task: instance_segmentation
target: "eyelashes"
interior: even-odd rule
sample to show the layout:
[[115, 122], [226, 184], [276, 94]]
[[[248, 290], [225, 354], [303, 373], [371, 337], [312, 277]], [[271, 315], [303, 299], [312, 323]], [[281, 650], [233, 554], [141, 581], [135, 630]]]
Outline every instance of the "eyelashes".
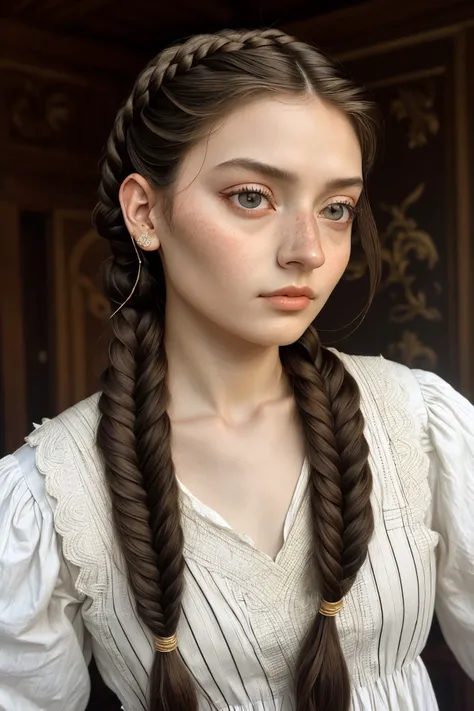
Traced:
[[[231, 192], [226, 194], [226, 196], [236, 207], [248, 212], [261, 212], [255, 209], [255, 207], [260, 207], [261, 203], [261, 198], [264, 198], [274, 210], [275, 206], [271, 194], [263, 188], [258, 186], [245, 186], [237, 189]], [[244, 196], [253, 196], [253, 200], [250, 200], [248, 205], [244, 205], [239, 199]], [[232, 200], [236, 196], [238, 203]], [[255, 196], [257, 199], [255, 202]], [[255, 204], [256, 201], [259, 204]]]
[[[242, 213], [258, 215], [276, 207], [271, 193], [262, 187], [254, 185], [246, 185], [225, 193], [223, 193], [223, 197], [231, 203], [233, 207]], [[347, 225], [352, 223], [360, 211], [357, 206], [350, 201], [346, 200], [335, 200], [324, 207], [318, 214], [323, 216], [327, 220], [335, 224], [343, 225]], [[337, 218], [337, 208], [343, 208], [343, 216], [345, 211], [347, 214], [347, 219], [334, 219], [336, 213]], [[262, 201], [267, 201], [268, 206], [262, 208]]]
[[348, 224], [352, 223], [359, 212], [359, 209], [350, 202], [342, 201], [336, 201], [329, 204], [321, 211], [323, 213], [327, 210], [332, 210], [330, 209], [341, 207], [347, 210], [349, 214], [348, 220], [333, 220], [331, 217], [325, 218], [331, 221], [341, 224]]

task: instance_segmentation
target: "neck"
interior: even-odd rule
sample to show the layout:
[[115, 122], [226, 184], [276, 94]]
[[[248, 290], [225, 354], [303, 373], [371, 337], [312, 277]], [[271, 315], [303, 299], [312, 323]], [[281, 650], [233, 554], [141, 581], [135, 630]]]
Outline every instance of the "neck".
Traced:
[[165, 344], [168, 362], [168, 385], [171, 396], [169, 415], [174, 422], [201, 417], [216, 417], [230, 424], [250, 420], [263, 405], [283, 399], [290, 394], [290, 387], [281, 365], [278, 346], [261, 346], [244, 341], [224, 332], [213, 324], [199, 322], [193, 314], [180, 312], [179, 316], [169, 314], [167, 308]]

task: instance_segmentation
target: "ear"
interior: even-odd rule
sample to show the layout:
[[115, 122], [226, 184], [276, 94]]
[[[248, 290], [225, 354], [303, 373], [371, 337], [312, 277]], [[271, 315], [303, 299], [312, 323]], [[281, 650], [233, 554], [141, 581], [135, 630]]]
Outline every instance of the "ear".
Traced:
[[151, 218], [151, 212], [156, 202], [156, 193], [143, 176], [135, 173], [128, 176], [121, 185], [119, 193], [119, 198], [126, 226], [133, 239], [138, 242], [140, 248], [146, 251], [154, 251], [160, 249], [160, 242]]

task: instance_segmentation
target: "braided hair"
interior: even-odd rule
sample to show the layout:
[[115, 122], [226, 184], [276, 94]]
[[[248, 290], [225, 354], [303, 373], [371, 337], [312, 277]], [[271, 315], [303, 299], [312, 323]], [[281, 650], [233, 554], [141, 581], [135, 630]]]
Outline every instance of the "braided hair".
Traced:
[[[118, 113], [107, 144], [94, 220], [99, 234], [108, 240], [113, 254], [104, 271], [105, 292], [113, 308], [126, 301], [136, 279], [136, 256], [119, 204], [119, 188], [130, 172], [139, 172], [150, 184], [170, 192], [181, 160], [189, 148], [207, 134], [213, 123], [243, 102], [267, 95], [316, 95], [342, 110], [352, 123], [361, 146], [365, 174], [374, 162], [376, 121], [373, 106], [327, 57], [313, 48], [277, 30], [258, 31], [224, 31], [217, 34], [195, 36], [158, 54], [140, 74], [130, 95]], [[113, 504], [114, 522], [126, 564], [138, 615], [156, 638], [169, 638], [177, 632], [184, 584], [183, 532], [180, 519], [179, 492], [172, 458], [166, 354], [164, 344], [166, 291], [161, 261], [156, 252], [144, 252], [140, 282], [128, 302], [113, 316], [109, 366], [104, 373], [97, 439]], [[313, 324], [296, 343], [280, 348], [282, 363], [292, 385], [304, 435], [309, 466], [314, 550], [313, 560], [322, 598], [330, 603], [340, 600], [350, 589], [365, 558], [374, 523], [369, 499], [372, 484], [357, 385], [336, 355], [322, 347]], [[349, 677], [334, 618], [315, 613], [314, 621], [302, 645], [296, 671], [297, 711], [348, 711], [350, 700]], [[150, 711], [197, 711], [197, 694], [190, 674], [178, 651], [155, 653], [148, 690]], [[372, 293], [378, 278], [378, 239], [365, 192], [362, 196], [357, 225], [370, 268]]]

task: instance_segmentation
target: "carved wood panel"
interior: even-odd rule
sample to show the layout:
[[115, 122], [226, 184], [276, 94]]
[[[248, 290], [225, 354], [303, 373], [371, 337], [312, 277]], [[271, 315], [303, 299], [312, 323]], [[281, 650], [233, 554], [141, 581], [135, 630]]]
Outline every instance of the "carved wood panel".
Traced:
[[107, 332], [108, 304], [98, 287], [98, 267], [109, 255], [107, 243], [101, 240], [90, 224], [90, 214], [86, 211], [57, 211], [53, 220], [55, 337], [56, 345], [56, 395], [58, 412], [96, 391], [99, 386], [99, 377], [107, 361], [108, 336]]
[[[361, 58], [345, 62], [355, 77], [369, 87], [383, 112], [385, 137], [381, 155], [369, 187], [370, 197], [380, 234], [383, 265], [383, 278], [376, 300], [360, 328], [337, 345], [351, 352], [379, 353], [413, 367], [423, 367], [439, 373], [469, 394], [472, 385], [470, 367], [466, 360], [469, 347], [471, 284], [465, 269], [470, 238], [466, 224], [469, 208], [466, 182], [470, 176], [458, 177], [463, 148], [460, 141], [462, 115], [456, 101], [457, 41], [447, 38], [429, 44], [392, 50], [378, 57]], [[349, 269], [320, 320], [322, 330], [337, 328], [352, 320], [363, 305], [367, 294], [366, 264], [356, 240]], [[324, 340], [334, 342], [342, 335], [328, 330]], [[357, 307], [352, 310], [347, 307], [355, 303]]]
[[[474, 168], [470, 135], [467, 128], [472, 122], [473, 99], [469, 90], [467, 56], [474, 56], [473, 34], [459, 28], [457, 33], [419, 43], [372, 47], [344, 57], [344, 63], [354, 76], [371, 90], [383, 113], [385, 136], [381, 158], [370, 183], [370, 197], [380, 234], [383, 260], [383, 278], [377, 298], [360, 328], [341, 341], [344, 332], [333, 333], [332, 329], [351, 322], [365, 302], [367, 293], [366, 266], [356, 243], [346, 278], [340, 284], [320, 321], [325, 340], [348, 352], [382, 354], [412, 367], [421, 367], [438, 373], [470, 396], [474, 396], [472, 333], [474, 329], [472, 267], [474, 254], [473, 191]], [[435, 687], [441, 711], [453, 708], [463, 711], [474, 709], [474, 685], [460, 668], [445, 644], [435, 621], [424, 657]]]
[[[0, 382], [1, 431], [0, 442], [1, 453], [16, 449], [31, 428], [33, 412], [36, 418], [58, 412], [51, 402], [54, 385], [54, 359], [49, 348], [50, 329], [44, 328], [44, 346], [39, 344], [38, 323], [47, 320], [48, 285], [51, 281], [49, 253], [33, 265], [32, 256], [41, 243], [49, 251], [51, 215], [63, 209], [87, 208], [82, 215], [84, 232], [90, 227], [90, 209], [94, 202], [98, 181], [97, 166], [101, 151], [127, 83], [127, 74], [117, 58], [115, 73], [110, 70], [115, 54], [110, 48], [104, 55], [98, 47], [91, 51], [87, 46], [13, 27], [8, 32], [0, 21], [0, 216], [3, 229], [0, 250], [2, 302], [0, 306], [1, 353]], [[75, 361], [62, 357], [61, 384], [69, 383], [59, 391], [59, 403], [71, 403], [69, 397], [82, 389], [71, 387], [77, 370]], [[28, 240], [23, 233], [24, 217], [36, 213], [39, 232], [35, 234], [35, 221], [28, 223]], [[63, 247], [67, 256], [69, 226], [65, 222]], [[67, 293], [68, 307], [75, 309], [74, 291]], [[34, 319], [33, 309], [41, 301], [41, 318]], [[82, 377], [89, 383], [90, 358]], [[128, 66], [128, 57], [124, 52], [121, 61]], [[39, 293], [35, 302], [33, 281]], [[65, 343], [73, 334], [69, 330]], [[58, 216], [56, 227], [62, 223]]]
[[97, 163], [124, 91], [119, 83], [108, 82], [105, 77], [93, 79], [49, 67], [35, 66], [2, 58], [0, 53], [0, 145], [2, 152], [2, 174], [0, 182], [0, 192], [4, 198], [26, 207], [55, 207], [63, 203], [73, 206], [86, 197], [92, 203], [97, 181]]

